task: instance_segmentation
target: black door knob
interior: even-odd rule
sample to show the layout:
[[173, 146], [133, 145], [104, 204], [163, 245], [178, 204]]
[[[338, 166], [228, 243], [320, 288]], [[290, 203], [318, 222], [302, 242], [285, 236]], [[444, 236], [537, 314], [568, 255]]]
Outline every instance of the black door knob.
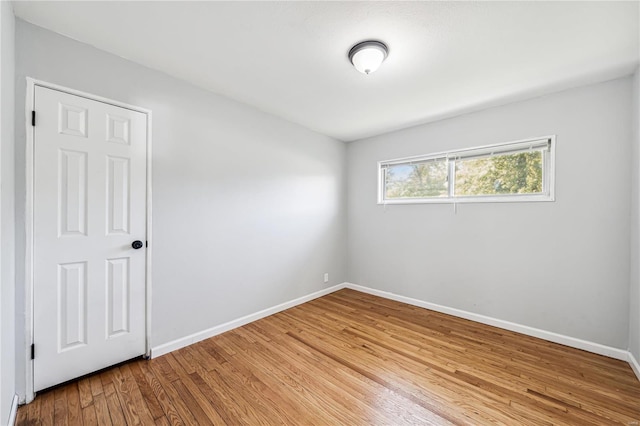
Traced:
[[135, 249], [139, 249], [143, 247], [143, 245], [142, 241], [138, 240], [137, 240], [132, 243], [132, 248]]

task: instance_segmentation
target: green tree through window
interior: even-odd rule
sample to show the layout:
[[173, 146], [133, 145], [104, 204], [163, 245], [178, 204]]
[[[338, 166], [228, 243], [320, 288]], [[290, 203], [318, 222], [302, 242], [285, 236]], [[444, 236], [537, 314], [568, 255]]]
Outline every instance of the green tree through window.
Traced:
[[412, 198], [437, 197], [446, 196], [448, 192], [447, 181], [447, 162], [441, 160], [418, 164], [392, 166], [387, 169], [386, 176], [386, 196], [389, 198]]
[[488, 201], [553, 201], [554, 157], [554, 137], [515, 142], [419, 156], [379, 163], [381, 179], [379, 189], [379, 202], [427, 202], [432, 201], [439, 202], [456, 199], [463, 201], [480, 201], [484, 199]]
[[467, 159], [456, 161], [455, 174], [455, 195], [462, 196], [511, 194], [531, 194], [542, 193], [542, 151], [532, 151], [520, 153], [473, 159]]

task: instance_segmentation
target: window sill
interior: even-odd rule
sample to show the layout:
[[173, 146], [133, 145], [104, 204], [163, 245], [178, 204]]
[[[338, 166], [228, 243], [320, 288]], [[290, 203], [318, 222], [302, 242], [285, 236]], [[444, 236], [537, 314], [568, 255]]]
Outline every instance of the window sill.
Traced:
[[446, 198], [420, 199], [399, 199], [380, 201], [377, 202], [378, 205], [392, 205], [397, 204], [401, 205], [412, 204], [451, 204], [474, 203], [512, 203], [535, 202], [555, 202], [555, 196], [551, 195], [510, 195], [508, 196], [490, 196], [468, 197]]

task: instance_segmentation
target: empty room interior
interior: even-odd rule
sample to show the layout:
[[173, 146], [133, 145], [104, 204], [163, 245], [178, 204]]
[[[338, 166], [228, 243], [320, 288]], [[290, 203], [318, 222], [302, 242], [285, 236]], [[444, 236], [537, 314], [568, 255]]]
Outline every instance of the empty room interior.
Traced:
[[640, 1], [529, 1], [479, 2], [269, 1], [1, 1], [0, 13], [0, 425], [494, 425], [640, 425]]

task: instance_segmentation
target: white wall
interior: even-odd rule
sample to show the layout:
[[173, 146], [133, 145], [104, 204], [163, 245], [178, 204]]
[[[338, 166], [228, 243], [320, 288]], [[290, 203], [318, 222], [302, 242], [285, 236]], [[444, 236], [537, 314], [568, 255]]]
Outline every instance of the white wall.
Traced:
[[[624, 349], [633, 344], [633, 329], [638, 323], [638, 305], [628, 301], [630, 276], [638, 276], [630, 257], [638, 240], [631, 241], [630, 211], [639, 207], [631, 202], [631, 131], [631, 79], [622, 79], [490, 109], [345, 145], [285, 121], [30, 24], [16, 20], [16, 213], [17, 281], [22, 284], [24, 253], [25, 76], [36, 78], [152, 109], [154, 116], [153, 182], [154, 186], [154, 283], [152, 344], [156, 346], [346, 280], [366, 286]], [[557, 202], [545, 203], [459, 205], [456, 215], [451, 205], [377, 206], [376, 201], [376, 161], [551, 134], [557, 134]], [[23, 284], [17, 285], [17, 388], [24, 396]], [[2, 194], [2, 233], [4, 257], [6, 215], [5, 190]], [[3, 135], [2, 177], [11, 169], [5, 168], [5, 139]], [[637, 132], [633, 161], [640, 165]], [[322, 273], [330, 272], [331, 283], [322, 284]], [[640, 186], [635, 166], [634, 192]], [[2, 373], [6, 353], [3, 340]]]
[[0, 234], [2, 243], [0, 249], [0, 424], [7, 424], [12, 401], [16, 392], [15, 369], [15, 309], [14, 240], [14, 87], [14, 48], [15, 20], [10, 2], [2, 1], [0, 5], [0, 163]]
[[[348, 148], [348, 281], [368, 287], [626, 350], [628, 341], [630, 212], [631, 78], [625, 78], [499, 107], [351, 143]], [[557, 135], [556, 166], [556, 201], [543, 203], [488, 203], [460, 204], [456, 215], [452, 204], [394, 205], [376, 205], [377, 161], [441, 151], [504, 142], [552, 134]]]
[[[153, 276], [152, 345], [156, 346], [327, 287], [346, 280], [346, 181], [345, 174], [346, 148], [343, 143], [157, 72], [17, 19], [16, 34], [17, 173], [19, 248], [24, 252], [24, 211], [25, 77], [32, 77], [151, 109], [153, 113]], [[330, 273], [330, 283], [323, 284], [324, 272]], [[18, 298], [21, 307], [24, 295], [21, 289]]]
[[633, 130], [631, 163], [632, 161], [631, 232], [631, 269], [629, 301], [630, 305], [629, 310], [629, 350], [637, 361], [640, 362], [640, 67], [633, 76], [633, 88], [632, 92], [633, 102], [632, 115], [633, 113]]

